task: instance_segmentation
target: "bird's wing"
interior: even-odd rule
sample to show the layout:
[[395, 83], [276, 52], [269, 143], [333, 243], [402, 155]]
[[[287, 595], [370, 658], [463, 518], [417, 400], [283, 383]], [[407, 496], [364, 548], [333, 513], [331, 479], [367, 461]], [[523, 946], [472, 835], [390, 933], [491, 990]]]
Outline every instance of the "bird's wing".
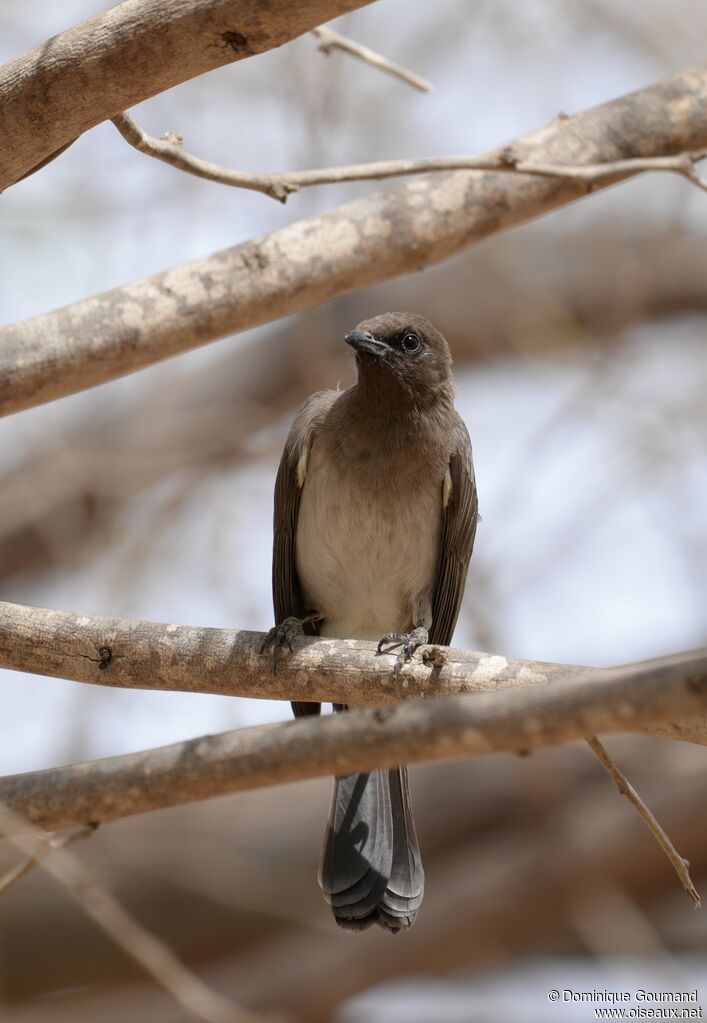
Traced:
[[473, 547], [478, 516], [478, 502], [469, 435], [461, 418], [457, 417], [444, 492], [446, 500], [443, 517], [439, 559], [432, 599], [432, 624], [429, 633], [429, 642], [433, 644], [450, 645], [461, 605], [467, 573]]
[[310, 609], [304, 607], [296, 566], [295, 545], [300, 499], [306, 475], [308, 458], [313, 438], [317, 428], [338, 396], [336, 391], [324, 391], [313, 394], [301, 407], [294, 421], [286, 442], [276, 477], [274, 500], [274, 538], [272, 572], [273, 601], [276, 624], [280, 624], [286, 617], [302, 615]]
[[[272, 584], [275, 621], [278, 625], [291, 616], [299, 617], [313, 609], [305, 607], [297, 572], [295, 546], [300, 499], [305, 479], [310, 449], [315, 432], [338, 395], [336, 391], [323, 391], [312, 395], [299, 410], [289, 433], [277, 473], [274, 497], [274, 536], [272, 570]], [[292, 703], [296, 716], [320, 712], [319, 704]], [[307, 632], [316, 634], [316, 626], [311, 622], [305, 627]]]

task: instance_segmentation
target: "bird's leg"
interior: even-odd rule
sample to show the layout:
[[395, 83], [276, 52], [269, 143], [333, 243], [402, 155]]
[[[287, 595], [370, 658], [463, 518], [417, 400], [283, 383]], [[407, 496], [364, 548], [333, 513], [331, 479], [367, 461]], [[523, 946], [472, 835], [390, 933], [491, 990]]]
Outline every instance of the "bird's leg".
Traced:
[[260, 654], [264, 654], [272, 650], [273, 662], [273, 674], [277, 673], [278, 665], [286, 647], [290, 654], [294, 651], [294, 643], [305, 636], [304, 625], [321, 620], [321, 616], [318, 612], [312, 611], [300, 616], [290, 616], [284, 619], [282, 623], [271, 628], [265, 636], [259, 648]]
[[[429, 640], [429, 633], [424, 624], [420, 623], [412, 632], [408, 633], [389, 632], [378, 642], [377, 653], [390, 652], [399, 647], [401, 648], [394, 667], [394, 674], [398, 674], [404, 665], [411, 660], [416, 649], [420, 646], [427, 644]], [[384, 646], [390, 647], [387, 651], [383, 651]]]

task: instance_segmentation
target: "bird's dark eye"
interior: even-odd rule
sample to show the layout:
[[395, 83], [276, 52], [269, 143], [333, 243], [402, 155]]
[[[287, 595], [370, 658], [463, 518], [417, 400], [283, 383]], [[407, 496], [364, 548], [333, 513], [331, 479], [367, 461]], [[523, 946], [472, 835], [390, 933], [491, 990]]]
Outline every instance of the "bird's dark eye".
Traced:
[[418, 351], [421, 345], [419, 337], [414, 332], [409, 332], [402, 338], [402, 347], [406, 352], [411, 353]]

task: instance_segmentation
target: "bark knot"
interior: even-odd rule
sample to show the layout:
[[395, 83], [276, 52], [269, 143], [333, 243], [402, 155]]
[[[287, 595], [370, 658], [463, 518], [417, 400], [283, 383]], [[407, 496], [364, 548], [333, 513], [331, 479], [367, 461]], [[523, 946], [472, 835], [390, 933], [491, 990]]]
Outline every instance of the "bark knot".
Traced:
[[103, 646], [97, 649], [100, 659], [98, 666], [100, 671], [106, 669], [110, 664], [113, 658], [111, 647]]
[[234, 51], [234, 53], [241, 54], [249, 52], [248, 40], [243, 34], [236, 31], [224, 31], [221, 37], [224, 43]]

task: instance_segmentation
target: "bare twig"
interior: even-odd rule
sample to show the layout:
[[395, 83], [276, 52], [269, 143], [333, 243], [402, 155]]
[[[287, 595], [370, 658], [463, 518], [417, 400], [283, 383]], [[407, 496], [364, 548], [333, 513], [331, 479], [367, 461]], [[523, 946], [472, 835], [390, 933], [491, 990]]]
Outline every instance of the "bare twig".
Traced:
[[616, 785], [619, 792], [629, 800], [652, 833], [673, 867], [685, 891], [694, 902], [697, 909], [701, 906], [700, 897], [691, 880], [689, 872], [689, 862], [680, 855], [661, 826], [631, 784], [621, 772], [597, 737], [587, 738], [588, 744]]
[[312, 31], [318, 42], [318, 49], [327, 56], [335, 48], [354, 56], [374, 67], [397, 78], [419, 90], [425, 92], [431, 91], [432, 85], [429, 81], [372, 50], [351, 40], [335, 31], [327, 27], [320, 26]]
[[24, 853], [30, 863], [35, 863], [64, 887], [94, 921], [119, 947], [168, 992], [188, 1014], [207, 1023], [257, 1023], [263, 1017], [237, 1007], [228, 999], [212, 990], [182, 964], [170, 949], [139, 923], [93, 878], [84, 865], [64, 848], [68, 841], [50, 843], [24, 819], [0, 802], [0, 831], [16, 848]]
[[527, 174], [546, 177], [562, 178], [585, 183], [590, 191], [601, 183], [612, 178], [621, 179], [646, 172], [664, 172], [675, 173], [684, 177], [703, 191], [707, 191], [707, 182], [699, 176], [695, 170], [695, 164], [707, 158], [707, 149], [703, 148], [693, 152], [683, 152], [675, 155], [646, 158], [639, 157], [602, 163], [597, 163], [575, 166], [519, 160], [514, 159], [511, 148], [507, 152], [508, 165], [506, 169]]
[[[307, 221], [297, 222], [231, 248], [0, 330], [0, 415], [5, 415], [114, 379], [191, 348], [273, 320], [382, 280], [428, 267], [493, 234], [575, 201], [587, 188], [564, 178], [512, 173], [452, 173], [419, 178], [353, 202]], [[701, 116], [707, 99], [707, 63], [693, 67], [661, 83], [565, 119], [559, 119], [512, 142], [514, 159], [537, 165], [606, 165], [625, 158], [650, 159], [682, 152], [696, 152], [707, 145], [707, 120]], [[506, 150], [500, 149], [486, 156], [496, 162]]]
[[[155, 750], [0, 779], [0, 800], [39, 826], [50, 829], [108, 820], [222, 794], [322, 776], [350, 774], [405, 763], [485, 755], [496, 752], [522, 753], [607, 732], [648, 729], [658, 722], [705, 712], [707, 701], [707, 654], [676, 657], [542, 685], [357, 709], [341, 715], [310, 716], [281, 724], [254, 727], [202, 737]], [[206, 641], [196, 659], [208, 669], [212, 651]], [[300, 660], [300, 693], [306, 691], [307, 676]], [[388, 662], [387, 673], [393, 679], [392, 667]], [[438, 669], [423, 668], [429, 675]]]
[[[95, 831], [98, 825], [94, 824], [79, 827], [60, 834], [50, 835], [42, 839], [50, 849], [60, 849], [90, 837]], [[4, 893], [10, 886], [28, 873], [37, 862], [36, 857], [27, 856], [9, 870], [0, 879], [0, 894]]]
[[296, 172], [260, 173], [231, 170], [200, 159], [182, 150], [180, 133], [170, 133], [159, 140], [144, 132], [130, 115], [124, 112], [113, 117], [112, 121], [123, 137], [139, 151], [193, 175], [218, 183], [259, 192], [284, 203], [290, 194], [304, 188], [328, 184], [454, 171], [488, 171], [564, 179], [584, 184], [589, 192], [611, 179], [620, 179], [651, 171], [677, 173], [707, 192], [707, 184], [695, 171], [694, 164], [705, 158], [707, 150], [662, 157], [631, 159], [575, 166], [562, 164], [540, 163], [514, 158], [510, 146], [496, 156], [446, 156], [374, 162]]
[[288, 194], [296, 190], [296, 186], [286, 181], [286, 176], [277, 174], [269, 175], [254, 174], [228, 169], [198, 158], [181, 149], [181, 134], [172, 132], [160, 139], [154, 138], [143, 131], [129, 114], [123, 112], [111, 118], [113, 123], [125, 140], [141, 152], [169, 164], [178, 169], [207, 180], [240, 188], [258, 191], [282, 202], [286, 201]]
[[[422, 698], [543, 686], [569, 680], [590, 682], [605, 675], [606, 671], [573, 665], [513, 659], [501, 655], [444, 648], [442, 664], [430, 667], [425, 662], [429, 657], [416, 657], [398, 677], [391, 672], [392, 657], [377, 654], [372, 642], [318, 638], [305, 638], [273, 675], [271, 658], [260, 654], [263, 633], [102, 617], [0, 602], [0, 667], [112, 687], [195, 692], [269, 699], [333, 702], [364, 705]], [[707, 719], [697, 716], [683, 722], [661, 720], [647, 726], [652, 733], [707, 745]], [[707, 656], [707, 650], [678, 656], [674, 661], [686, 673], [699, 671]], [[640, 675], [668, 662], [664, 660], [634, 664], [616, 670]], [[635, 722], [625, 719], [624, 730], [636, 730]]]

